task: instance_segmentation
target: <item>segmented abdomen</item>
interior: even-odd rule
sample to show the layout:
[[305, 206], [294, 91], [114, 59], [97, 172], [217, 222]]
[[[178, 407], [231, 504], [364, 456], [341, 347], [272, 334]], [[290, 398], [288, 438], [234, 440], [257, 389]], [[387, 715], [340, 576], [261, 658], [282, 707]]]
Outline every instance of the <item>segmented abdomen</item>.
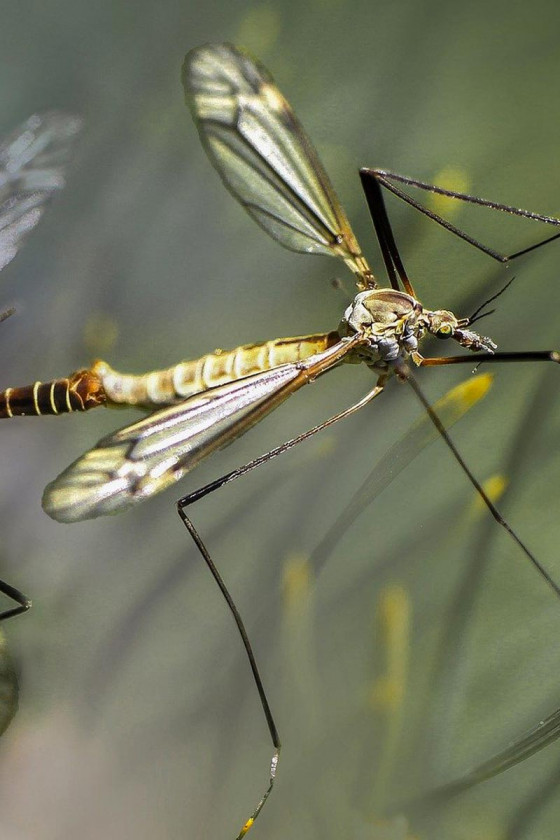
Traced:
[[292, 338], [283, 338], [256, 344], [244, 345], [229, 351], [217, 350], [196, 360], [182, 362], [170, 368], [140, 375], [120, 374], [103, 361], [96, 362], [92, 369], [102, 382], [109, 404], [135, 405], [147, 408], [176, 404], [195, 394], [240, 378], [285, 364], [300, 361], [325, 350], [341, 340], [337, 332], [332, 332]]
[[5, 389], [0, 394], [0, 417], [51, 415], [87, 410], [108, 403], [101, 379], [92, 371], [84, 369], [74, 373], [69, 377], [59, 379], [44, 383], [36, 382], [32, 385]]

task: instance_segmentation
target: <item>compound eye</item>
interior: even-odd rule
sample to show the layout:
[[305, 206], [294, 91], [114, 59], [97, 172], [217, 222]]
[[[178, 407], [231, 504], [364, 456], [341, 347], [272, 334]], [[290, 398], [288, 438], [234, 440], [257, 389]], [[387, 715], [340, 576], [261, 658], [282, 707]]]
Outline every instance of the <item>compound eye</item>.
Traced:
[[436, 333], [437, 338], [446, 339], [453, 335], [453, 327], [449, 324], [442, 324]]

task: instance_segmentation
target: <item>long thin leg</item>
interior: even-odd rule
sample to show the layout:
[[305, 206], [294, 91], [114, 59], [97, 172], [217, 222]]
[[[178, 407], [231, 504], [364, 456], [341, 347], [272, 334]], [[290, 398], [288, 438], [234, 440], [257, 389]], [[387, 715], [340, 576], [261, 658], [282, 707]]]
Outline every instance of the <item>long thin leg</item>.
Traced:
[[433, 193], [486, 207], [510, 214], [531, 219], [556, 226], [560, 226], [560, 219], [552, 216], [541, 214], [468, 194], [455, 191], [405, 176], [388, 170], [363, 168], [362, 172], [371, 174], [379, 180], [391, 179], [403, 184], [414, 186]]
[[383, 376], [378, 380], [378, 384], [359, 401], [346, 409], [323, 422], [240, 467], [233, 470], [201, 488], [192, 492], [179, 500], [176, 504], [181, 508], [185, 508], [225, 485], [289, 450], [294, 446], [302, 442], [335, 423], [353, 414], [370, 402], [381, 393], [385, 385], [387, 377]]
[[249, 638], [243, 620], [227, 587], [222, 577], [214, 563], [203, 541], [191, 520], [187, 515], [179, 502], [177, 507], [179, 515], [212, 574], [222, 594], [233, 617], [242, 640], [250, 665], [274, 748], [274, 752], [271, 761], [269, 783], [263, 795], [249, 818], [245, 823], [237, 836], [237, 840], [243, 838], [261, 811], [273, 788], [281, 747], [278, 731], [275, 723]]
[[489, 305], [505, 293], [512, 284], [515, 278], [511, 277], [497, 292], [492, 295], [476, 308], [476, 310], [467, 318], [468, 325], [471, 326], [478, 321], [485, 317], [487, 317], [495, 312], [495, 309], [484, 311]]
[[224, 598], [237, 626], [251, 669], [274, 749], [270, 767], [270, 773], [268, 785], [257, 805], [237, 836], [236, 840], [243, 838], [258, 816], [270, 794], [274, 784], [281, 746], [278, 732], [249, 637], [242, 618], [224, 581], [201, 537], [185, 511], [186, 507], [221, 487], [281, 454], [317, 433], [354, 413], [371, 401], [382, 392], [387, 377], [383, 376], [378, 380], [378, 384], [360, 401], [309, 430], [200, 489], [184, 497], [177, 502], [178, 513], [208, 567]]
[[554, 226], [560, 227], [560, 219], [551, 216], [540, 214], [466, 194], [449, 190], [385, 170], [375, 169], [361, 169], [360, 174], [363, 186], [369, 181], [376, 182], [444, 228], [488, 255], [500, 263], [507, 263], [540, 247], [560, 237], [560, 233], [551, 236], [528, 247], [507, 255], [502, 254], [478, 241], [433, 211], [421, 204], [391, 182], [393, 180], [437, 194], [463, 201]]
[[[549, 717], [540, 720], [532, 729], [516, 739], [504, 750], [450, 781], [423, 792], [412, 801], [398, 801], [391, 804], [390, 812], [401, 811], [412, 817], [418, 812], [442, 806], [448, 798], [497, 775], [522, 762], [556, 740], [560, 734], [560, 709], [556, 709]], [[490, 532], [482, 530], [474, 565], [467, 573], [456, 595], [455, 603], [451, 604], [449, 611], [448, 637], [456, 642], [450, 651], [445, 643], [445, 655], [440, 651], [439, 661], [433, 679], [438, 679], [450, 663], [461, 657], [461, 650], [456, 646], [465, 629], [467, 618], [475, 597], [476, 583], [484, 566], [485, 547]], [[534, 396], [534, 411], [526, 412], [511, 448], [510, 469], [506, 469], [508, 484], [513, 483], [513, 473], [520, 468], [519, 455], [523, 461], [523, 453], [519, 450], [524, 448], [527, 429], [531, 415], [541, 409], [547, 401], [544, 395], [548, 392], [541, 383]], [[492, 520], [487, 527], [492, 528], [494, 524]]]
[[5, 581], [0, 580], [0, 592], [4, 594], [18, 604], [18, 606], [4, 611], [0, 613], [0, 622], [21, 614], [29, 610], [32, 605], [31, 600], [18, 590], [13, 587]]
[[484, 353], [479, 353], [475, 355], [464, 355], [445, 357], [433, 357], [423, 358], [420, 363], [421, 366], [434, 366], [454, 364], [463, 364], [470, 363], [477, 366], [483, 362], [526, 362], [549, 361], [560, 363], [560, 351], [518, 351], [516, 352]]
[[400, 290], [397, 274], [403, 286], [408, 294], [416, 297], [414, 290], [403, 265], [394, 237], [379, 184], [375, 178], [370, 178], [364, 175], [364, 170], [360, 170], [360, 175], [364, 191], [384, 261], [391, 286], [396, 290]]
[[[3, 580], [0, 580], [0, 593], [4, 594], [18, 604], [18, 606], [4, 611], [0, 613], [0, 622], [21, 614], [29, 610], [32, 604], [31, 600], [22, 593]], [[0, 313], [0, 323], [15, 313], [15, 307], [10, 307]]]
[[475, 489], [495, 520], [509, 535], [519, 547], [537, 571], [553, 590], [556, 596], [560, 598], [560, 588], [542, 565], [510, 526], [494, 504], [482, 486], [475, 477], [467, 465], [448, 433], [440, 419], [423, 393], [415, 379], [408, 369], [397, 370], [398, 375], [407, 380], [457, 462]]

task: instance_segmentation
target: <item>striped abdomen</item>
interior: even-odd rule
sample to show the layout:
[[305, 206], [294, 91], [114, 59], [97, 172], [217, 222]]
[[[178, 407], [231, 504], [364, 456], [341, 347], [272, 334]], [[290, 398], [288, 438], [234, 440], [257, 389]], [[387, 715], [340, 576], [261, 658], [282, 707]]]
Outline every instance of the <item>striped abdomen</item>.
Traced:
[[108, 403], [102, 383], [97, 375], [92, 371], [84, 369], [76, 372], [67, 378], [63, 378], [44, 383], [36, 382], [32, 385], [12, 388], [8, 388], [0, 393], [0, 417], [52, 415], [77, 411], [84, 411]]
[[241, 378], [277, 367], [283, 364], [301, 361], [332, 346], [340, 340], [338, 333], [332, 332], [293, 338], [283, 338], [257, 344], [244, 345], [229, 351], [217, 350], [196, 360], [183, 362], [169, 368], [140, 375], [120, 374], [103, 361], [96, 362], [92, 369], [102, 382], [109, 404], [121, 404], [150, 408], [176, 404], [193, 395]]

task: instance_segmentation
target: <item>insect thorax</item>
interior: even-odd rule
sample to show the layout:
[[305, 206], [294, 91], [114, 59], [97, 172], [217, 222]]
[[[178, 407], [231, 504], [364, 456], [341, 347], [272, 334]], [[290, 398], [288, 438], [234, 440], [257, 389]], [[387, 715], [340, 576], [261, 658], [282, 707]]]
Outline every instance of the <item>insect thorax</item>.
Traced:
[[338, 331], [343, 335], [364, 334], [365, 352], [363, 347], [359, 355], [363, 358], [366, 354], [372, 361], [391, 362], [410, 355], [417, 364], [423, 359], [418, 353], [418, 342], [426, 332], [440, 338], [453, 338], [464, 347], [473, 351], [484, 350], [492, 353], [496, 346], [491, 340], [466, 329], [469, 319], [459, 319], [449, 310], [428, 311], [411, 295], [392, 289], [360, 291], [345, 312]]

